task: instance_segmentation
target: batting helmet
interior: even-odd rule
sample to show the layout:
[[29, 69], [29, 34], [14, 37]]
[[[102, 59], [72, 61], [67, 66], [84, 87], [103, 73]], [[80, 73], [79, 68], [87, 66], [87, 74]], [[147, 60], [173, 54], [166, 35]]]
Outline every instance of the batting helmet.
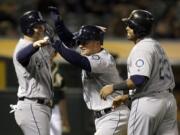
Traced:
[[95, 40], [96, 41], [100, 41], [101, 45], [102, 43], [103, 45], [104, 33], [101, 29], [96, 26], [92, 25], [84, 25], [86, 26], [82, 26], [79, 31], [74, 34], [74, 39], [79, 43], [77, 44], [83, 43], [87, 41]]
[[149, 11], [143, 10], [133, 10], [128, 18], [123, 18], [122, 21], [128, 26], [133, 29], [137, 37], [143, 37], [149, 34], [150, 34], [152, 27], [153, 22], [154, 20], [153, 16]]
[[29, 36], [33, 35], [33, 27], [37, 24], [44, 24], [46, 22], [42, 17], [41, 13], [37, 11], [32, 10], [32, 11], [25, 12], [20, 18], [20, 26], [22, 33]]

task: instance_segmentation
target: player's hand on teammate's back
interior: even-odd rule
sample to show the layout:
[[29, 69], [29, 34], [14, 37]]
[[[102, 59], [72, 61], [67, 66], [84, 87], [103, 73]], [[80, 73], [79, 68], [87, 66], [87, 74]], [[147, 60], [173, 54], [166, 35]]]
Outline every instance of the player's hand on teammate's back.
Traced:
[[53, 21], [57, 22], [58, 21], [62, 19], [62, 18], [57, 7], [49, 6], [48, 9], [49, 9], [50, 15]]
[[122, 104], [128, 100], [128, 95], [118, 95], [120, 96], [116, 96], [113, 100], [113, 104], [112, 105], [113, 109], [117, 108], [118, 107]]
[[48, 37], [44, 37], [44, 38], [33, 43], [33, 47], [41, 47], [45, 46], [49, 44], [49, 38]]
[[113, 85], [107, 85], [103, 87], [100, 91], [100, 97], [105, 100], [106, 100], [106, 97], [112, 93], [113, 93]]

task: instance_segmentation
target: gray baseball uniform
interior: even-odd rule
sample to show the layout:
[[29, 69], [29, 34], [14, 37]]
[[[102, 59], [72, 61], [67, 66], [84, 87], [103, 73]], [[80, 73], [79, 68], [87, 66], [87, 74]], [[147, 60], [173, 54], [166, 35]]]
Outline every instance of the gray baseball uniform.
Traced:
[[[29, 63], [26, 67], [23, 66], [17, 61], [16, 56], [17, 54], [20, 50], [28, 45], [32, 44], [33, 43], [25, 39], [20, 39], [15, 49], [14, 55], [13, 56], [13, 60], [18, 80], [19, 85], [18, 92], [18, 98], [20, 99], [17, 104], [17, 108], [15, 111], [15, 118], [17, 123], [21, 128], [24, 134], [27, 135], [49, 135], [49, 123], [51, 115], [51, 109], [46, 104], [45, 106], [45, 102], [49, 102], [52, 98], [53, 97], [52, 86], [51, 72], [50, 59], [51, 56], [54, 51], [51, 46], [46, 46], [39, 48], [39, 50], [31, 56]], [[42, 103], [39, 103], [38, 99], [41, 99]]]
[[[107, 97], [107, 101], [100, 98], [99, 91], [104, 85], [111, 83], [117, 83], [121, 81], [121, 79], [118, 72], [116, 68], [115, 60], [113, 58], [106, 50], [102, 50], [102, 51], [93, 55], [87, 56], [86, 56], [90, 62], [91, 68], [91, 72], [88, 72], [84, 70], [82, 72], [82, 78], [84, 93], [84, 99], [89, 109], [95, 111], [99, 111], [104, 109], [111, 108], [113, 99], [116, 96], [120, 94], [124, 94], [121, 92], [123, 91], [115, 92]], [[129, 110], [127, 106], [123, 105], [111, 112], [106, 114], [104, 111], [104, 115], [100, 117], [95, 119], [96, 132], [95, 135], [117, 135], [115, 134], [122, 135], [126, 135], [128, 117], [129, 115]]]
[[150, 38], [145, 38], [137, 43], [133, 48], [128, 58], [127, 66], [128, 68], [128, 76], [136, 75], [140, 75], [147, 76], [149, 79], [147, 83], [142, 87], [136, 89], [135, 99], [132, 103], [132, 106], [128, 126], [128, 135], [178, 135], [177, 126], [176, 116], [177, 112], [177, 107], [175, 99], [172, 93], [173, 89], [175, 85], [174, 78], [170, 64], [164, 51], [160, 46], [158, 42]]

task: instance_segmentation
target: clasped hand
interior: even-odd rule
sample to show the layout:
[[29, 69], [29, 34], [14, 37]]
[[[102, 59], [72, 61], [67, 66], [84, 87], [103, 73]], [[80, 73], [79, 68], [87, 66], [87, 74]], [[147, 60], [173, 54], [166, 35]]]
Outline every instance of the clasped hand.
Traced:
[[48, 7], [52, 20], [56, 22], [56, 21], [61, 20], [61, 16], [58, 9], [56, 7], [50, 6]]

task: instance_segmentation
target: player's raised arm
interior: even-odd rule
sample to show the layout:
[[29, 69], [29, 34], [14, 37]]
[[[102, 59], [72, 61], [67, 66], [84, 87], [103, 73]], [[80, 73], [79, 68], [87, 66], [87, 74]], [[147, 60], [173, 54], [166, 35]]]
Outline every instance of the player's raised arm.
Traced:
[[74, 36], [68, 29], [65, 25], [60, 14], [58, 9], [55, 7], [50, 6], [49, 8], [48, 6], [50, 13], [51, 18], [53, 21], [55, 26], [55, 30], [58, 36], [65, 45], [71, 48], [76, 46], [76, 42], [73, 38]]
[[83, 56], [75, 51], [66, 47], [59, 41], [55, 41], [54, 45], [53, 46], [55, 50], [59, 52], [60, 55], [70, 63], [83, 69], [90, 72], [91, 70], [91, 68], [89, 60], [84, 56]]

